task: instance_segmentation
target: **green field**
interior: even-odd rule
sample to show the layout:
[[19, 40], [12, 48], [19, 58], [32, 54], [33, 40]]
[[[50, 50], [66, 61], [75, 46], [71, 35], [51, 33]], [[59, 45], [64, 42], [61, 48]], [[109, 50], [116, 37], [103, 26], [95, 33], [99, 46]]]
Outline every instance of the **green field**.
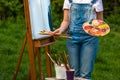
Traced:
[[[16, 67], [19, 56], [20, 51], [22, 46], [23, 39], [25, 35], [26, 31], [25, 23], [23, 18], [19, 18], [21, 19], [14, 20], [10, 19], [7, 21], [6, 22], [0, 21], [0, 80], [11, 80], [13, 79], [13, 75]], [[99, 45], [99, 50], [98, 55], [96, 60], [94, 69], [93, 74], [93, 80], [120, 80], [120, 74], [119, 76], [120, 68], [120, 32], [120, 26], [116, 24], [112, 23], [113, 24], [109, 24], [111, 28], [111, 32], [106, 36], [102, 37], [100, 37], [99, 41], [100, 47]], [[18, 72], [17, 80], [26, 80], [28, 74], [29, 68], [28, 53], [27, 46], [26, 46], [23, 57], [21, 66], [20, 67], [19, 74]], [[65, 49], [65, 38], [56, 38], [56, 43], [52, 45], [51, 46], [51, 52], [58, 53], [63, 52]], [[43, 76], [46, 77], [46, 73], [45, 66], [44, 64], [42, 65], [43, 69]], [[44, 49], [42, 49], [42, 60], [43, 64], [45, 59], [44, 54]], [[54, 68], [53, 69], [54, 71]]]

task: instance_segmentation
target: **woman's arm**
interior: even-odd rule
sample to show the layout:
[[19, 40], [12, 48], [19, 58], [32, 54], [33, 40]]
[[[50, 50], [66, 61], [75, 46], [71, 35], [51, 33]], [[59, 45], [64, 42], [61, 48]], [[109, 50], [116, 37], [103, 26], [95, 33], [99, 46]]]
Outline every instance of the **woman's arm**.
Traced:
[[63, 28], [64, 30], [64, 31], [68, 28], [69, 24], [69, 10], [67, 9], [65, 9], [64, 12], [63, 20], [60, 26], [60, 28]]
[[96, 18], [102, 20], [103, 20], [103, 12], [96, 12]]
[[61, 34], [67, 30], [69, 26], [69, 9], [64, 9], [64, 13], [63, 20], [59, 28], [54, 31], [53, 33], [55, 34], [58, 33], [56, 34]]

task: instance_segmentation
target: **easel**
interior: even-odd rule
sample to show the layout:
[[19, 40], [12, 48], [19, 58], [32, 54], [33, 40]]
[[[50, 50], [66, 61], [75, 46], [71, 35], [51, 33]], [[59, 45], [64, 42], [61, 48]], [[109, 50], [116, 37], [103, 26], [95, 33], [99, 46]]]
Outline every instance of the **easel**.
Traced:
[[33, 80], [37, 80], [36, 73], [36, 71], [35, 58], [38, 57], [38, 66], [40, 74], [40, 80], [43, 80], [42, 73], [41, 64], [40, 49], [41, 47], [45, 47], [46, 53], [46, 61], [47, 65], [46, 63], [47, 67], [46, 65], [47, 69], [47, 74], [48, 72], [47, 76], [49, 77], [53, 76], [52, 75], [51, 71], [52, 72], [50, 59], [49, 58], [47, 55], [49, 52], [50, 54], [50, 45], [54, 43], [55, 41], [54, 37], [53, 36], [49, 36], [44, 38], [36, 39], [33, 40], [32, 37], [31, 31], [30, 16], [28, 4], [28, 0], [23, 0], [24, 2], [24, 10], [25, 14], [26, 26], [27, 31], [25, 36], [24, 39], [22, 46], [21, 53], [20, 51], [20, 56], [18, 60], [18, 65], [17, 63], [16, 71], [15, 71], [13, 80], [16, 80], [19, 69], [23, 54], [26, 43], [28, 43], [28, 52], [29, 56], [30, 68], [29, 74], [27, 79], [30, 80], [30, 79]]

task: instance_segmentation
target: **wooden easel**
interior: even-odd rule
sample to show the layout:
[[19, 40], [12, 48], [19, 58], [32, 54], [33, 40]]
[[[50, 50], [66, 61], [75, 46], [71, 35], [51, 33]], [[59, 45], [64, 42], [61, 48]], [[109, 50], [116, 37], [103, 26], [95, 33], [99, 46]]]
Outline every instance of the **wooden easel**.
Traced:
[[23, 0], [24, 2], [24, 10], [25, 14], [26, 26], [27, 31], [25, 36], [24, 39], [22, 46], [21, 53], [20, 51], [20, 56], [18, 60], [18, 64], [17, 64], [15, 73], [14, 74], [13, 80], [16, 80], [17, 76], [20, 66], [22, 58], [24, 51], [24, 49], [27, 42], [28, 46], [28, 52], [29, 56], [30, 68], [29, 74], [27, 79], [30, 80], [30, 79], [33, 80], [37, 80], [36, 73], [36, 69], [35, 58], [38, 57], [38, 66], [40, 74], [40, 80], [43, 80], [42, 73], [42, 69], [40, 68], [42, 68], [41, 64], [40, 49], [41, 47], [45, 47], [46, 53], [46, 59], [47, 73], [48, 73], [47, 76], [50, 77], [52, 76], [51, 62], [48, 56], [47, 55], [49, 52], [50, 54], [50, 45], [54, 43], [55, 41], [54, 37], [53, 36], [49, 36], [44, 38], [36, 39], [33, 40], [32, 37], [31, 31], [30, 16], [28, 4], [28, 0]]

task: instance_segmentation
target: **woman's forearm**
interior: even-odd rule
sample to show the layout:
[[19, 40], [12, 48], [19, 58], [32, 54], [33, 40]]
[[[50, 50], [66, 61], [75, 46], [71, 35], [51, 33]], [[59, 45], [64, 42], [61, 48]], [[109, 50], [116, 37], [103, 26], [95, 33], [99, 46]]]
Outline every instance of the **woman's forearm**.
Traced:
[[69, 10], [65, 9], [67, 10], [64, 10], [64, 17], [62, 22], [60, 26], [60, 28], [62, 31], [63, 32], [67, 30], [69, 25]]
[[69, 22], [65, 21], [63, 21], [60, 26], [60, 29], [63, 31], [61, 32], [65, 32], [68, 28], [69, 24]]
[[96, 12], [97, 19], [99, 19], [103, 20], [103, 12]]

